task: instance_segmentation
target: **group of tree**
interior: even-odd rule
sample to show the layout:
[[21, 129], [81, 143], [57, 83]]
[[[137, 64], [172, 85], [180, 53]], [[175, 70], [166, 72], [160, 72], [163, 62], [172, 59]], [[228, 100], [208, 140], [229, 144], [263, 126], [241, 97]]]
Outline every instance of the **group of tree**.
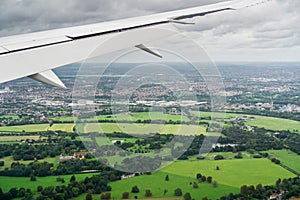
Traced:
[[0, 158], [6, 157], [9, 156], [13, 156], [14, 161], [21, 161], [19, 160], [29, 161], [40, 160], [49, 157], [55, 157], [62, 154], [71, 155], [75, 152], [78, 151], [84, 150], [85, 148], [82, 142], [78, 141], [64, 140], [65, 141], [60, 141], [56, 143], [50, 143], [35, 145], [31, 145], [27, 143], [9, 145], [7, 144], [0, 144]]
[[232, 194], [232, 193], [227, 196], [224, 196], [219, 199], [224, 200], [245, 199], [269, 199], [271, 195], [275, 194], [280, 195], [281, 200], [282, 199], [289, 199], [293, 197], [299, 198], [300, 196], [300, 178], [299, 177], [295, 178], [283, 179], [284, 180], [278, 179], [275, 183], [275, 185], [271, 186], [262, 186], [262, 184], [259, 184], [255, 186], [252, 185], [250, 186], [243, 185], [240, 190], [240, 194]]
[[114, 177], [110, 177], [110, 181], [119, 180], [122, 174], [121, 172], [114, 170], [109, 168], [98, 160], [90, 160], [82, 159], [84, 160], [76, 159], [72, 159], [59, 164], [55, 169], [53, 163], [43, 162], [37, 162], [39, 161], [32, 162], [27, 165], [17, 162], [13, 162], [10, 169], [6, 168], [4, 171], [0, 171], [0, 175], [3, 176], [27, 177], [33, 176], [40, 177], [60, 175], [71, 174], [76, 174], [86, 170], [91, 170], [104, 171], [108, 170], [115, 175]]
[[51, 186], [43, 188], [41, 187], [43, 186], [39, 186], [38, 190], [41, 194], [37, 199], [41, 200], [49, 198], [52, 199], [58, 199], [58, 197], [57, 196], [61, 197], [59, 199], [69, 199], [80, 196], [82, 194], [87, 193], [86, 198], [86, 199], [90, 199], [91, 197], [90, 193], [91, 194], [100, 194], [100, 199], [110, 199], [110, 193], [101, 194], [104, 192], [111, 191], [111, 187], [108, 184], [108, 176], [110, 176], [106, 173], [102, 173], [102, 174], [92, 176], [91, 178], [86, 177], [84, 180], [80, 181], [76, 181], [76, 180], [75, 176], [72, 176], [68, 185], [56, 186], [57, 187]]
[[20, 198], [25, 200], [28, 199], [32, 199], [33, 195], [31, 190], [29, 189], [22, 188], [18, 189], [16, 188], [12, 188], [7, 192], [6, 193], [2, 191], [1, 187], [0, 189], [0, 199], [7, 200], [11, 200], [15, 198]]

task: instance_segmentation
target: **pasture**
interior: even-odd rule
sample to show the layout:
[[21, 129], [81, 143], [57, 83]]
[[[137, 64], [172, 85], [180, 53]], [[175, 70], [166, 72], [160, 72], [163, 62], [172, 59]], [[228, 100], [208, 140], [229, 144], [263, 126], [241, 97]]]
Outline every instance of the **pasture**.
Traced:
[[293, 152], [288, 150], [271, 150], [266, 152], [269, 153], [272, 158], [275, 158], [281, 161], [281, 163], [294, 170], [300, 173], [300, 156]]
[[268, 117], [258, 116], [253, 116], [256, 118], [253, 120], [248, 121], [245, 123], [251, 126], [254, 126], [267, 129], [270, 130], [279, 131], [284, 130], [288, 130], [293, 131], [291, 132], [298, 131], [300, 134], [300, 122], [298, 121], [291, 120], [279, 118]]
[[[212, 116], [213, 116], [217, 119], [220, 118], [224, 118], [225, 121], [231, 121], [235, 118], [238, 117], [246, 117], [250, 119], [245, 122], [247, 125], [251, 126], [255, 126], [260, 128], [264, 128], [270, 130], [276, 131], [289, 130], [295, 132], [293, 131], [298, 131], [300, 134], [300, 122], [298, 121], [291, 120], [287, 119], [270, 117], [265, 116], [251, 115], [246, 114], [230, 113], [226, 113], [225, 115], [222, 113], [201, 112], [200, 112], [200, 117], [204, 118], [208, 118]], [[192, 112], [194, 114], [198, 112]]]
[[[201, 199], [206, 196], [212, 199], [216, 199], [221, 196], [239, 192], [242, 185], [256, 185], [260, 183], [264, 185], [273, 185], [278, 178], [285, 178], [294, 177], [294, 175], [279, 166], [274, 164], [267, 159], [243, 159], [241, 160], [230, 160], [214, 161], [210, 160], [198, 161], [178, 161], [150, 175], [144, 175], [111, 183], [112, 189], [112, 197], [117, 199], [120, 198], [123, 192], [131, 192], [131, 188], [136, 185], [140, 188], [140, 193], [136, 194], [130, 193], [130, 197], [138, 196], [139, 198], [145, 198], [144, 194], [146, 189], [150, 189], [153, 194], [152, 198], [174, 198], [174, 190], [178, 187], [182, 189], [183, 193], [190, 192], [194, 199]], [[195, 190], [190, 183], [197, 182], [196, 177], [197, 172], [207, 176], [211, 176], [218, 182], [218, 186], [216, 189], [212, 184], [204, 183], [199, 183], [199, 188]], [[164, 181], [167, 174], [170, 180], [168, 181]], [[220, 166], [220, 171], [216, 170], [216, 166]], [[164, 190], [168, 191], [164, 196]]]
[[[37, 177], [37, 181], [34, 182], [30, 181], [30, 177], [11, 177], [1, 176], [0, 179], [0, 186], [4, 192], [7, 192], [9, 189], [14, 188], [29, 188], [34, 192], [32, 193], [37, 193], [37, 187], [40, 185], [44, 187], [50, 186], [67, 185], [72, 175], [63, 175], [59, 176], [55, 176], [41, 177]], [[90, 177], [99, 173], [89, 173], [87, 174], [76, 174], [75, 176], [77, 181], [83, 180], [87, 177]], [[64, 184], [60, 182], [57, 182], [56, 179], [58, 177], [64, 178], [66, 182]]]
[[[18, 161], [14, 161], [13, 157], [11, 156], [7, 157], [5, 157], [0, 159], [0, 161], [4, 161], [4, 166], [0, 167], [0, 170], [2, 170], [6, 168], [10, 168], [12, 163], [15, 162], [17, 162], [27, 165], [32, 162], [35, 162], [31, 160], [29, 161], [24, 161], [22, 160]], [[56, 167], [58, 166], [58, 161], [59, 157], [57, 156], [58, 157], [51, 158], [49, 157], [38, 161], [40, 162], [44, 162], [53, 163], [55, 168]]]
[[31, 135], [33, 136], [28, 135], [30, 136], [0, 136], [0, 142], [12, 142], [23, 141], [28, 139], [39, 140], [40, 136], [36, 135]]
[[[165, 125], [161, 124], [141, 124], [109, 123], [100, 123], [102, 124], [94, 123], [87, 123], [84, 128], [84, 133], [91, 132], [97, 132], [100, 130], [105, 133], [124, 132], [130, 134], [145, 134], [156, 133], [167, 134], [190, 135], [195, 135], [206, 134], [206, 127], [202, 126], [190, 125], [182, 125], [178, 124], [174, 125], [168, 124]], [[0, 127], [0, 132], [24, 132], [28, 133], [35, 132], [54, 131], [58, 131], [73, 132], [74, 124], [55, 124], [51, 127], [47, 124], [38, 124], [36, 125], [9, 126], [4, 127]]]

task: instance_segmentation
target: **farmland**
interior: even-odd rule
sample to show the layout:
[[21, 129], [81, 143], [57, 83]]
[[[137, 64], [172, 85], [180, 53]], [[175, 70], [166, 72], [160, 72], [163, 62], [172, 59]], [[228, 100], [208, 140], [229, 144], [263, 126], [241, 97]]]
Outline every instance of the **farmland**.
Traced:
[[0, 136], [0, 142], [11, 142], [22, 141], [30, 139], [37, 140], [41, 137], [37, 135], [31, 135], [33, 136], [27, 135], [29, 136]]
[[[212, 199], [216, 199], [223, 195], [231, 193], [238, 193], [242, 185], [256, 185], [260, 183], [264, 185], [273, 185], [278, 178], [285, 178], [294, 177], [294, 175], [279, 166], [274, 164], [267, 159], [244, 159], [242, 160], [232, 160], [214, 161], [210, 160], [200, 161], [178, 161], [150, 175], [145, 175], [110, 183], [112, 190], [112, 197], [117, 199], [121, 197], [123, 192], [130, 192], [132, 187], [136, 185], [140, 188], [140, 193], [136, 194], [130, 193], [130, 197], [138, 196], [139, 198], [145, 198], [144, 194], [146, 189], [151, 189], [154, 198], [174, 198], [174, 190], [178, 187], [182, 189], [183, 193], [190, 192], [193, 198], [197, 199], [201, 199], [206, 196]], [[217, 181], [218, 185], [215, 189], [212, 184], [205, 183], [199, 183], [199, 188], [195, 190], [190, 183], [199, 182], [195, 179], [197, 173], [207, 176], [211, 176]], [[164, 181], [167, 174], [170, 180], [168, 181]], [[216, 170], [216, 166], [220, 166], [220, 170]], [[164, 190], [168, 191], [164, 196]], [[267, 168], [269, 170], [263, 170]], [[95, 198], [99, 198], [96, 195]]]
[[[5, 165], [2, 167], [0, 167], [0, 170], [2, 170], [6, 168], [10, 168], [12, 163], [16, 162], [13, 158], [12, 156], [7, 156], [9, 157], [5, 157], [0, 160], [4, 161]], [[38, 161], [40, 162], [44, 162], [53, 163], [54, 167], [57, 167], [58, 165], [58, 157], [51, 158], [50, 157], [48, 158], [43, 159]], [[21, 161], [18, 162], [24, 164], [28, 164], [34, 161], [25, 161], [21, 160]]]
[[[92, 123], [91, 122], [85, 130], [86, 131], [98, 131], [100, 126], [101, 130], [106, 133], [122, 132], [134, 134], [142, 134], [157, 133], [166, 134], [171, 133], [175, 134], [188, 135], [195, 133], [198, 135], [201, 134], [205, 134], [206, 126], [199, 126], [199, 127], [184, 125], [168, 124], [164, 126], [156, 124], [137, 124], [133, 123], [128, 124], [124, 123], [101, 123], [101, 126]], [[227, 123], [239, 117], [245, 117], [249, 119], [244, 122], [248, 125], [275, 131], [289, 130], [295, 132], [300, 132], [300, 123], [297, 121], [286, 119], [262, 116], [228, 113], [225, 115], [221, 113], [200, 112], [201, 122], [209, 123], [209, 118], [213, 117], [218, 119], [223, 117]], [[128, 116], [124, 114], [108, 115], [102, 115], [95, 118], [98, 120], [105, 120], [110, 121], [123, 120], [127, 120], [135, 122], [139, 120], [141, 121], [148, 120], [160, 120], [178, 122], [176, 121], [188, 122], [189, 120], [187, 117], [179, 115], [173, 115], [156, 112], [142, 112], [140, 113], [132, 113]], [[15, 126], [0, 127], [0, 132], [29, 132], [60, 131], [73, 132], [74, 123], [70, 123], [75, 119], [72, 117], [53, 118], [62, 123], [56, 123], [51, 127], [47, 124], [39, 124]], [[200, 114], [197, 112], [191, 112], [194, 114]]]
[[283, 164], [296, 171], [299, 173], [300, 173], [300, 156], [299, 156], [295, 153], [291, 151], [287, 150], [270, 150], [268, 152], [272, 158], [275, 158], [280, 160], [282, 164]]
[[[29, 177], [11, 177], [1, 176], [0, 179], [0, 184], [3, 191], [7, 191], [11, 188], [23, 188], [21, 187], [31, 188], [34, 193], [37, 193], [37, 187], [40, 185], [44, 186], [42, 187], [52, 186], [65, 185], [58, 181], [57, 183], [56, 178], [59, 177], [64, 178], [66, 181], [65, 186], [66, 184], [67, 185], [72, 175], [63, 175], [61, 176], [57, 176], [39, 177], [38, 176], [37, 181], [32, 182]], [[98, 173], [92, 173], [90, 174], [76, 174], [75, 176], [77, 180], [82, 180], [86, 177], [90, 177], [97, 174]]]

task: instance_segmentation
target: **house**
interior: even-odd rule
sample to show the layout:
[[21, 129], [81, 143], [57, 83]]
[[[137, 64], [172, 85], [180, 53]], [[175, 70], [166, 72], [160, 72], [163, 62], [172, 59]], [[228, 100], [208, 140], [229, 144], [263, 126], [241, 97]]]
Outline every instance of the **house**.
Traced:
[[75, 152], [73, 156], [74, 158], [85, 159], [85, 157], [87, 153], [88, 152], [77, 152], [76, 153]]
[[65, 162], [66, 161], [71, 160], [75, 158], [74, 156], [62, 156], [62, 154], [59, 158], [59, 163]]
[[282, 199], [282, 195], [285, 193], [282, 189], [279, 194], [276, 193], [271, 195], [269, 198], [269, 200], [281, 200]]

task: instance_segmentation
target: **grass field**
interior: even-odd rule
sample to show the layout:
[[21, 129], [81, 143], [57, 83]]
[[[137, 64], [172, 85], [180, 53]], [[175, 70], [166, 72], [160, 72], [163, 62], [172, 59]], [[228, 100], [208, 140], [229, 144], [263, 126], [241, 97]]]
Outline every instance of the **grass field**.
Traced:
[[[256, 185], [256, 184], [260, 183], [264, 185], [269, 184], [274, 184], [278, 178], [289, 177], [294, 177], [294, 175], [288, 171], [277, 165], [273, 164], [270, 160], [266, 159], [243, 159], [241, 160], [232, 160], [210, 161], [197, 161], [193, 162], [187, 161], [176, 162], [162, 170], [163, 171], [172, 174], [180, 175], [188, 177], [195, 177], [196, 173], [200, 172], [205, 175], [211, 176], [221, 184], [239, 188], [243, 184], [251, 185], [252, 184]], [[216, 166], [220, 167], [219, 171], [216, 170]]]
[[20, 118], [16, 115], [2, 115], [1, 117], [0, 115], [0, 119], [18, 119]]
[[[182, 189], [183, 193], [190, 192], [193, 198], [198, 199], [202, 199], [202, 197], [207, 196], [214, 199], [231, 192], [238, 192], [238, 189], [233, 187], [219, 184], [218, 188], [214, 188], [211, 184], [203, 183], [199, 184], [199, 188], [195, 190], [189, 182], [195, 182], [197, 178], [191, 177], [187, 177], [179, 175], [171, 174], [161, 171], [149, 176], [146, 175], [116, 182], [111, 183], [112, 191], [112, 197], [119, 199], [122, 195], [123, 192], [131, 192], [131, 188], [136, 185], [138, 186], [141, 192], [138, 194], [131, 194], [131, 199], [136, 195], [140, 198], [145, 198], [144, 194], [146, 189], [152, 190], [153, 198], [163, 198], [163, 199], [175, 197], [174, 194], [174, 190], [178, 187]], [[170, 176], [170, 181], [165, 181], [166, 174]], [[169, 190], [165, 196], [164, 194], [164, 189]]]
[[[12, 156], [8, 156], [10, 157], [5, 157], [0, 159], [0, 161], [4, 161], [4, 166], [0, 167], [0, 170], [2, 170], [6, 168], [10, 168], [12, 163], [15, 162], [17, 162], [22, 163], [26, 165], [32, 162], [35, 162], [31, 160], [32, 161], [22, 161], [24, 160], [18, 161], [14, 161]], [[57, 156], [58, 157], [51, 158], [49, 157], [38, 161], [40, 162], [44, 162], [53, 163], [55, 168], [58, 166], [58, 161], [59, 157]]]
[[101, 125], [97, 124], [89, 124], [84, 128], [86, 133], [87, 132], [92, 132], [101, 130], [105, 133], [123, 132], [133, 134], [148, 134], [153, 133], [170, 134], [191, 135], [195, 135], [205, 134], [206, 132], [206, 128], [202, 126], [188, 125], [174, 125], [166, 124], [168, 125], [152, 124], [133, 124], [117, 123], [119, 124], [113, 123], [101, 123]]
[[[250, 185], [252, 184], [256, 186], [257, 184], [261, 183], [265, 185], [273, 185], [278, 178], [283, 178], [294, 177], [293, 174], [274, 164], [267, 159], [244, 159], [240, 160], [233, 160], [213, 161], [209, 160], [201, 161], [178, 161], [151, 175], [145, 175], [111, 183], [112, 189], [111, 193], [114, 198], [119, 199], [124, 191], [130, 192], [132, 187], [136, 185], [138, 186], [141, 192], [137, 194], [130, 193], [132, 199], [136, 195], [140, 198], [145, 198], [144, 194], [146, 189], [150, 189], [153, 194], [153, 198], [164, 198], [162, 199], [174, 198], [174, 190], [179, 186], [183, 191], [183, 193], [190, 192], [194, 199], [201, 199], [206, 196], [212, 199], [216, 199], [223, 195], [227, 195], [230, 193], [238, 193], [240, 190], [240, 186], [245, 184]], [[207, 176], [212, 176], [218, 183], [218, 187], [214, 188], [211, 184], [203, 183], [199, 183], [199, 189], [194, 189], [190, 183], [196, 181], [196, 173], [200, 173]], [[170, 181], [165, 181], [165, 176], [169, 174]], [[169, 191], [164, 197], [163, 193], [165, 189]], [[216, 170], [216, 166], [220, 167], [219, 171]], [[99, 198], [96, 195], [95, 198]]]
[[[224, 117], [225, 120], [226, 121], [230, 121], [232, 118], [246, 116], [249, 118], [253, 118], [253, 120], [248, 120], [246, 123], [247, 125], [254, 126], [271, 130], [278, 131], [284, 130], [297, 131], [300, 133], [300, 122], [292, 120], [287, 119], [270, 117], [253, 115], [242, 114], [230, 113], [226, 113], [225, 117], [222, 113], [214, 113], [213, 116], [217, 117], [215, 118], [220, 118]], [[200, 112], [200, 117], [209, 117], [213, 114], [209, 112]]]
[[69, 132], [73, 132], [73, 130], [74, 124], [55, 124], [51, 127], [50, 128], [48, 124], [33, 124], [35, 125], [30, 125], [14, 126], [10, 126], [0, 127], [0, 131], [5, 132], [29, 132], [27, 133], [34, 132], [43, 132], [48, 130], [51, 131], [60, 131], [58, 130]]
[[300, 173], [300, 156], [295, 153], [291, 151], [285, 150], [269, 150], [271, 151], [267, 151], [271, 156], [280, 160], [281, 162], [282, 163], [292, 169]]
[[[30, 177], [11, 177], [1, 176], [0, 179], [0, 186], [4, 192], [6, 192], [10, 189], [15, 187], [16, 188], [20, 188], [22, 187], [27, 188], [31, 188], [34, 193], [37, 193], [37, 187], [40, 185], [44, 187], [44, 188], [48, 186], [67, 185], [72, 175], [62, 175], [61, 177], [65, 179], [66, 183], [57, 182], [56, 179], [59, 176], [40, 177], [37, 177], [37, 181], [35, 182], [30, 181]], [[92, 173], [88, 174], [75, 174], [76, 180], [82, 180], [86, 177], [90, 177], [97, 174], [98, 173]]]
[[27, 136], [0, 136], [0, 142], [12, 142], [26, 140], [28, 139], [39, 140], [40, 136], [34, 135], [30, 136], [31, 135]]
[[[214, 157], [217, 155], [221, 155], [223, 156], [225, 160], [235, 160], [234, 156], [238, 155], [236, 154], [238, 153], [226, 152], [212, 152], [206, 155], [202, 155], [205, 157], [205, 160], [214, 160]], [[241, 153], [243, 157], [243, 159], [253, 159], [253, 156], [255, 156], [246, 152], [241, 152]], [[192, 161], [197, 161], [198, 159], [197, 160], [198, 155], [197, 155], [190, 157], [189, 160]]]
[[107, 115], [102, 115], [97, 117], [97, 119], [102, 120], [117, 120], [115, 119], [122, 120], [129, 120], [133, 121], [142, 120], [158, 120], [171, 121], [169, 120], [176, 121], [189, 121], [189, 119], [185, 116], [177, 115], [165, 114], [161, 112], [149, 112], [151, 113], [145, 112], [131, 112], [133, 113], [125, 114]]
[[[230, 121], [236, 117], [246, 116], [253, 119], [246, 121], [246, 124], [252, 126], [256, 126], [258, 127], [276, 131], [284, 130], [297, 131], [300, 133], [300, 123], [296, 121], [285, 119], [261, 116], [230, 113], [225, 114], [220, 113], [200, 112], [200, 118], [201, 117], [207, 118], [211, 116], [215, 116], [216, 118], [220, 118], [224, 117], [226, 121]], [[188, 125], [183, 125], [181, 126], [183, 130], [179, 131], [179, 125], [167, 125], [163, 128], [160, 128], [159, 125], [140, 124], [132, 124], [134, 125], [120, 123], [118, 128], [117, 124], [107, 123], [102, 123], [101, 127], [104, 132], [108, 133], [119, 132], [125, 129], [125, 132], [129, 132], [133, 134], [141, 134], [154, 133], [158, 132], [162, 134], [171, 133], [176, 133], [186, 135], [190, 134], [192, 126], [186, 127]], [[131, 113], [128, 118], [125, 114], [109, 115], [98, 116], [97, 119], [100, 120], [130, 120], [134, 121], [141, 120], [164, 120], [181, 121], [181, 116], [183, 121], [189, 121], [188, 117], [177, 115], [173, 115], [156, 112], [146, 113], [148, 112], [143, 112], [139, 113]], [[51, 127], [47, 124], [28, 125], [18, 126], [0, 127], [0, 131], [5, 132], [38, 132], [50, 130], [53, 131], [60, 131], [73, 132], [74, 123], [66, 123], [64, 124], [55, 124]], [[63, 117], [54, 119], [59, 120], [62, 122], [69, 122], [73, 120], [73, 117]], [[204, 134], [205, 127], [201, 127], [197, 134]], [[92, 130], [99, 129], [95, 125], [90, 125], [89, 129]], [[198, 112], [191, 112], [194, 114], [199, 114]], [[211, 121], [203, 120], [203, 122], [209, 122]]]
[[245, 123], [251, 126], [255, 126], [271, 130], [279, 131], [282, 130], [288, 130], [293, 131], [297, 130], [300, 134], [300, 122], [286, 119], [282, 119], [278, 118], [269, 117], [255, 116], [255, 119], [250, 121], [248, 121]]

